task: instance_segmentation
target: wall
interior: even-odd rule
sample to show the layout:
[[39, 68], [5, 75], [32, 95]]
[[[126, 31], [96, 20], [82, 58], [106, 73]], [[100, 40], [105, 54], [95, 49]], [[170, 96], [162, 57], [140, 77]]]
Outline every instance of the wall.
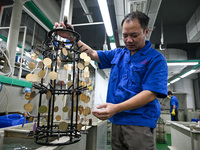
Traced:
[[186, 108], [189, 109], [194, 109], [194, 94], [193, 83], [191, 78], [184, 78], [178, 81], [179, 82], [174, 83], [174, 92], [186, 93]]
[[23, 89], [22, 87], [15, 86], [3, 84], [2, 91], [0, 93], [0, 111], [1, 113], [6, 112], [25, 112], [23, 108], [24, 104], [26, 104], [28, 102], [25, 98], [25, 94], [22, 93]]

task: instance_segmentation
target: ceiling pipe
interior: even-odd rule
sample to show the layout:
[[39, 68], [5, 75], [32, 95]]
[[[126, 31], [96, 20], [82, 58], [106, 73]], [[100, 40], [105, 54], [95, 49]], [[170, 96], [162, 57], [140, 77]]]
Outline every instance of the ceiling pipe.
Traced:
[[163, 28], [163, 24], [162, 15], [161, 18], [161, 37], [160, 42], [161, 42], [159, 46], [160, 51], [161, 50], [165, 50], [164, 43], [164, 35]]
[[[159, 10], [162, 2], [162, 0], [149, 0], [149, 6], [147, 10], [147, 14], [150, 18], [149, 25], [149, 30], [150, 28], [149, 33], [148, 35], [147, 38], [149, 40], [153, 31], [155, 27], [154, 26], [158, 13]], [[155, 8], [156, 5], [156, 10]]]
[[64, 21], [64, 17], [65, 18], [67, 19], [67, 23], [72, 24], [72, 20], [73, 8], [73, 0], [62, 0], [62, 5], [65, 6], [61, 8], [61, 12], [60, 15], [61, 19], [59, 20]]
[[161, 36], [159, 48], [161, 50], [165, 50], [164, 43], [164, 36], [163, 25], [162, 12], [162, 8], [161, 10]]
[[[23, 10], [31, 17], [32, 17], [33, 21], [34, 19], [35, 21], [36, 22], [43, 28], [48, 32], [51, 30], [49, 27], [46, 26], [49, 24], [44, 24], [43, 22], [44, 21], [40, 19], [34, 14], [32, 14], [34, 13], [30, 11], [27, 7], [23, 6]], [[49, 25], [49, 26], [50, 26], [51, 25]]]
[[52, 30], [54, 25], [52, 23], [43, 13], [32, 1], [29, 1], [25, 3], [25, 7], [29, 10], [42, 22], [51, 30]]
[[31, 48], [33, 51], [34, 43], [34, 39], [36, 26], [36, 22], [35, 21], [34, 25], [32, 37]]
[[64, 14], [65, 4], [65, 0], [62, 0], [61, 6], [60, 15], [59, 22], [64, 21]]
[[91, 13], [90, 13], [88, 8], [85, 2], [85, 0], [79, 0], [80, 3], [82, 7], [89, 22], [90, 23], [94, 22], [93, 21], [93, 19]]
[[105, 31], [105, 37], [103, 46], [103, 50], [108, 50], [107, 39], [107, 35]]

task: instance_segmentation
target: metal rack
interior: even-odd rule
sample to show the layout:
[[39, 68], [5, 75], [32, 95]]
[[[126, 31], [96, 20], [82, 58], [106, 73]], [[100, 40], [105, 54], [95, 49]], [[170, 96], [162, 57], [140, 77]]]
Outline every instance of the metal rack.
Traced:
[[156, 135], [156, 139], [157, 143], [163, 143], [161, 144], [167, 143], [166, 132], [165, 128], [165, 124], [164, 120], [160, 117], [157, 122]]
[[[51, 70], [57, 72], [58, 59], [60, 49], [64, 47], [72, 54], [72, 56], [64, 59], [61, 56], [61, 62], [71, 63], [73, 64], [72, 73], [73, 73], [72, 78], [72, 85], [65, 89], [61, 84], [61, 89], [56, 87], [56, 80], [50, 80], [47, 87], [43, 83], [43, 79], [42, 77], [40, 84], [33, 84], [34, 88], [39, 90], [39, 100], [38, 109], [42, 104], [42, 95], [50, 92], [50, 96], [48, 104], [48, 110], [46, 118], [47, 122], [46, 126], [40, 123], [41, 113], [38, 112], [38, 116], [37, 125], [35, 132], [35, 142], [42, 145], [65, 145], [72, 144], [77, 142], [81, 140], [81, 135], [77, 128], [78, 120], [78, 108], [79, 96], [82, 92], [88, 88], [78, 84], [79, 82], [79, 68], [75, 67], [80, 59], [80, 48], [77, 43], [80, 39], [80, 35], [76, 32], [69, 29], [54, 29], [48, 33], [48, 41], [46, 42], [47, 48], [43, 53], [44, 59], [49, 57], [52, 61], [51, 66]], [[65, 130], [60, 130], [58, 122], [54, 122], [54, 113], [55, 95], [71, 95], [71, 116], [69, 122], [65, 122], [67, 126]], [[63, 41], [57, 39], [58, 31], [70, 36], [71, 40], [69, 42]], [[68, 141], [56, 143], [52, 143], [53, 140], [58, 139], [64, 136], [69, 137]], [[65, 47], [66, 44], [71, 44], [71, 47]], [[76, 110], [74, 113], [74, 105], [76, 105]], [[73, 122], [74, 114], [76, 119]], [[74, 99], [74, 94], [75, 96], [75, 102]]]

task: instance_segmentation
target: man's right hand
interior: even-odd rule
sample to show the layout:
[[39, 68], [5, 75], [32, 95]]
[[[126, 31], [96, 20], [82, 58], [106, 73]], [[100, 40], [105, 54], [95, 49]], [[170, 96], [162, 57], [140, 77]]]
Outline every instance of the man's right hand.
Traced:
[[[81, 46], [80, 51], [83, 52], [81, 51], [86, 50], [85, 52], [89, 54], [89, 57], [91, 57], [91, 59], [95, 61], [100, 63], [100, 61], [99, 57], [97, 53], [98, 52], [94, 50], [86, 44], [84, 43], [83, 43], [80, 39], [77, 43], [80, 48]], [[74, 41], [74, 37], [72, 32], [68, 31], [70, 32], [66, 31], [57, 31], [57, 34], [62, 37], [70, 40], [71, 42]], [[54, 27], [52, 28], [57, 29], [60, 27], [63, 27], [63, 29], [66, 29], [66, 27], [63, 22], [57, 23], [59, 22], [55, 22]], [[68, 26], [74, 30], [73, 26], [71, 24], [67, 23], [67, 27]]]
[[[62, 37], [70, 40], [70, 41], [74, 40], [72, 39], [73, 37], [71, 33], [72, 32], [60, 31], [56, 32], [58, 33], [58, 35]], [[54, 29], [61, 28], [66, 29], [66, 27], [63, 22], [57, 23], [59, 22], [55, 22], [53, 29], [54, 27]], [[67, 23], [67, 27], [68, 26], [70, 27], [74, 30], [73, 26], [71, 24]]]

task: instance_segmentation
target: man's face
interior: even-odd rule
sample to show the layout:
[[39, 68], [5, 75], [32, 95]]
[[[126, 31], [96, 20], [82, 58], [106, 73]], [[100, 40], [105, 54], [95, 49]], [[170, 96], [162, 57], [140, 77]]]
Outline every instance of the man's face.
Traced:
[[124, 37], [122, 37], [125, 44], [127, 48], [131, 51], [131, 55], [133, 54], [145, 46], [145, 40], [147, 35], [149, 31], [148, 27], [144, 32], [143, 30], [138, 20], [139, 19], [132, 19], [134, 20], [127, 22], [126, 20], [124, 23], [122, 29], [122, 36]]

